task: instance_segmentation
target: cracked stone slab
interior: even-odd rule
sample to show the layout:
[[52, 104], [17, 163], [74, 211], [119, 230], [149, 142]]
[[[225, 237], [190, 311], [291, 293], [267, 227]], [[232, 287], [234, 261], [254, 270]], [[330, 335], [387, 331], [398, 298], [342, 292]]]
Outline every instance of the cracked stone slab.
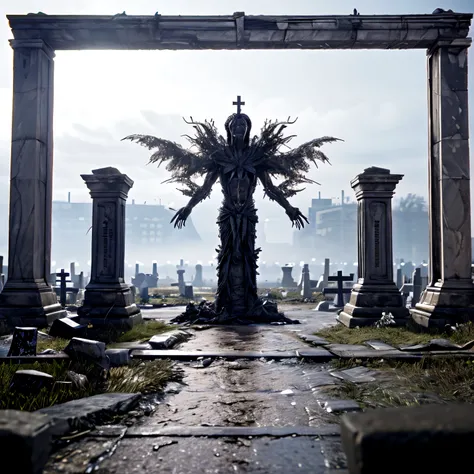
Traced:
[[412, 352], [427, 351], [431, 352], [436, 351], [448, 351], [471, 350], [474, 346], [474, 340], [462, 345], [455, 344], [446, 339], [440, 338], [438, 339], [433, 339], [425, 344], [408, 345], [400, 346], [400, 351]]
[[104, 418], [112, 415], [125, 413], [137, 406], [142, 394], [111, 393], [107, 393], [75, 400], [45, 408], [38, 410], [34, 413], [48, 415], [53, 422], [53, 436], [62, 436], [72, 431], [86, 429], [93, 427]]
[[323, 409], [329, 413], [336, 413], [351, 412], [360, 411], [361, 409], [360, 405], [356, 401], [352, 400], [318, 400], [318, 402]]
[[323, 348], [317, 348], [313, 349], [298, 349], [296, 352], [299, 357], [305, 359], [309, 359], [313, 361], [322, 362], [326, 362], [330, 361], [335, 358], [334, 354]]
[[131, 352], [132, 359], [155, 360], [153, 359], [189, 360], [196, 360], [201, 358], [205, 359], [210, 358], [237, 359], [278, 359], [297, 358], [297, 353], [292, 351], [282, 352], [275, 351], [269, 352], [245, 351], [198, 351], [164, 350], [135, 350]]
[[367, 349], [364, 345], [363, 349], [355, 350], [331, 350], [331, 352], [340, 358], [345, 359], [377, 360], [381, 359], [385, 359], [407, 361], [414, 361], [421, 360], [424, 354], [418, 353], [409, 353], [396, 350], [391, 350], [387, 351]]
[[338, 351], [354, 351], [363, 350], [368, 351], [367, 346], [363, 345], [341, 344], [330, 344], [325, 347], [325, 348], [331, 352], [335, 353]]
[[397, 348], [390, 345], [382, 341], [376, 340], [368, 340], [370, 341], [365, 341], [365, 344], [371, 348], [375, 350], [397, 350]]
[[368, 383], [373, 382], [376, 380], [374, 376], [376, 372], [362, 366], [358, 366], [350, 369], [339, 371], [331, 371], [330, 375], [339, 379], [355, 383]]
[[315, 346], [323, 346], [331, 344], [325, 339], [319, 336], [314, 335], [302, 334], [297, 336], [299, 337], [299, 338], [303, 340], [303, 341], [311, 344]]

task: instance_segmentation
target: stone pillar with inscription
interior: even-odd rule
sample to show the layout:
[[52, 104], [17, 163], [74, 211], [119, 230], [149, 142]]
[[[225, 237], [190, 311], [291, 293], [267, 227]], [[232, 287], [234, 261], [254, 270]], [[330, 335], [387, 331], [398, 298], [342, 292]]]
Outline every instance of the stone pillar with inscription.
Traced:
[[66, 316], [49, 282], [51, 251], [52, 185], [53, 173], [53, 108], [54, 52], [43, 40], [10, 40], [14, 53], [13, 102], [10, 192], [8, 278], [0, 297], [0, 318], [11, 325], [45, 327], [55, 319]]
[[364, 326], [371, 325], [381, 318], [383, 312], [392, 314], [397, 324], [405, 324], [409, 314], [408, 309], [404, 307], [402, 296], [393, 279], [392, 220], [391, 200], [396, 186], [403, 176], [390, 174], [390, 170], [374, 167], [367, 169], [350, 182], [355, 191], [358, 204], [358, 281], [353, 287], [349, 301], [338, 316], [338, 321], [349, 327]]
[[86, 287], [83, 306], [78, 309], [81, 323], [91, 323], [94, 327], [111, 326], [127, 330], [143, 320], [139, 309], [136, 305], [129, 285], [125, 283], [124, 277], [125, 225], [125, 210], [128, 193], [134, 182], [126, 175], [121, 173], [116, 169], [109, 167], [95, 170], [89, 175], [81, 175], [89, 189], [93, 200], [91, 274], [90, 282]]
[[469, 148], [468, 97], [468, 48], [471, 43], [470, 37], [445, 43], [439, 42], [428, 54], [429, 151], [429, 194], [430, 236], [429, 283], [415, 307], [410, 310], [413, 320], [421, 326], [444, 328], [446, 324], [453, 325], [460, 322], [474, 321], [474, 286], [471, 273], [472, 250], [471, 243], [470, 153]]

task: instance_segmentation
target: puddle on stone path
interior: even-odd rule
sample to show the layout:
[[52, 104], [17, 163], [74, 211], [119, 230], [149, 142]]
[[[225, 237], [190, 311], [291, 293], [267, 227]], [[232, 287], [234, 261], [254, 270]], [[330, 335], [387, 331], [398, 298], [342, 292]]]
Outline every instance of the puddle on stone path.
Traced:
[[[328, 423], [328, 416], [319, 407], [311, 386], [319, 376], [323, 384], [335, 384], [335, 379], [327, 374], [326, 367], [316, 364], [310, 366], [301, 364], [297, 359], [288, 359], [283, 362], [273, 362], [257, 360], [251, 361], [232, 361], [216, 360], [208, 368], [195, 368], [192, 363], [178, 364], [183, 368], [184, 374], [182, 389], [177, 393], [168, 393], [154, 414], [149, 417], [140, 418], [140, 426], [192, 425], [196, 426], [286, 426], [290, 425], [317, 426]], [[310, 420], [308, 408], [321, 413], [321, 417], [314, 417]]]

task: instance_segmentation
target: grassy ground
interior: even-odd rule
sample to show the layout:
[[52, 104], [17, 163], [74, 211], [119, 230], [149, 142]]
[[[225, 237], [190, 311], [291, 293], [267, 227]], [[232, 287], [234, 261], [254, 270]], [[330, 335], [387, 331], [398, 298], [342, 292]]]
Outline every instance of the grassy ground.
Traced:
[[[368, 408], [415, 405], [429, 403], [461, 402], [474, 403], [474, 364], [470, 361], [446, 357], [433, 359], [426, 358], [416, 363], [408, 363], [384, 361], [380, 361], [364, 365], [382, 372], [378, 376], [376, 383], [357, 384], [346, 382], [330, 391], [342, 398], [349, 398], [358, 401], [363, 407]], [[357, 361], [340, 361], [334, 364], [338, 369], [349, 368], [361, 364]]]
[[[131, 393], [148, 393], [159, 392], [169, 380], [177, 380], [181, 378], [181, 374], [175, 369], [170, 361], [157, 360], [148, 362], [133, 362], [130, 366], [111, 368], [107, 380], [93, 380], [91, 368], [82, 366], [81, 370], [70, 362], [38, 363], [18, 366], [14, 364], [9, 365], [5, 364], [0, 364], [0, 409], [13, 409], [31, 411], [91, 395], [114, 392]], [[26, 396], [10, 390], [10, 386], [13, 375], [18, 369], [25, 370], [29, 369], [45, 372], [53, 376], [56, 381], [67, 381], [67, 371], [72, 369], [88, 376], [90, 383], [83, 389], [52, 391], [44, 389], [34, 396]]]
[[474, 325], [469, 323], [462, 326], [451, 334], [443, 333], [438, 334], [417, 332], [407, 327], [393, 327], [377, 328], [373, 327], [349, 328], [341, 324], [321, 330], [315, 334], [322, 337], [333, 343], [350, 344], [361, 344], [369, 340], [379, 340], [394, 346], [426, 343], [435, 338], [445, 338], [450, 340], [454, 343], [461, 344], [474, 340]]
[[159, 321], [145, 321], [145, 323], [134, 326], [131, 330], [126, 332], [122, 334], [117, 338], [116, 342], [126, 342], [143, 341], [147, 341], [155, 335], [163, 333], [177, 328]]

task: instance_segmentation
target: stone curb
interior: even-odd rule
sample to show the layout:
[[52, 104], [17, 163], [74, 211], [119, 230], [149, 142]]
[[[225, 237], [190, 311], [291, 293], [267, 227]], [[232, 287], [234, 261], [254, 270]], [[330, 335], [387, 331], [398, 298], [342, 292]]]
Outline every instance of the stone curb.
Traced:
[[[276, 426], [249, 427], [221, 426], [206, 427], [202, 426], [169, 426], [156, 428], [152, 427], [134, 427], [128, 428], [125, 437], [152, 437], [165, 436], [188, 437], [202, 436], [211, 437], [246, 437], [250, 436], [257, 437], [273, 436], [277, 437], [296, 436], [340, 436], [340, 426], [335, 424], [317, 427], [305, 426], [284, 426], [280, 427]], [[95, 436], [104, 436], [104, 433], [102, 433]]]
[[107, 393], [70, 401], [65, 403], [56, 405], [38, 410], [34, 413], [44, 414], [49, 416], [53, 423], [52, 432], [53, 436], [59, 437], [63, 436], [72, 431], [90, 429], [102, 420], [112, 415], [123, 414], [131, 410], [136, 407], [141, 397], [141, 394], [111, 393]]

